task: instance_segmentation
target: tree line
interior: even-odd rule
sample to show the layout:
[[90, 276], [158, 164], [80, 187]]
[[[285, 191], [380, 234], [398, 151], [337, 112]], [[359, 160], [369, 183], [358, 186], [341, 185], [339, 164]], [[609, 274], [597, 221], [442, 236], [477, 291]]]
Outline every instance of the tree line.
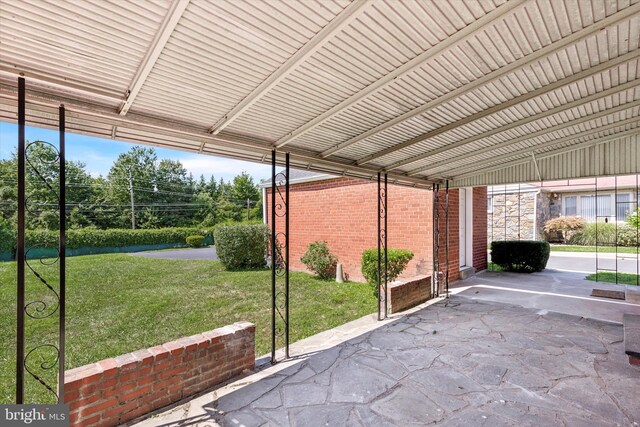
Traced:
[[[221, 222], [255, 220], [262, 219], [262, 202], [259, 187], [247, 173], [243, 172], [229, 181], [193, 177], [178, 160], [159, 159], [154, 148], [135, 146], [115, 160], [106, 176], [92, 177], [82, 161], [66, 161], [66, 195], [67, 227], [72, 228], [145, 228], [184, 227], [192, 226], [209, 227]], [[50, 144], [37, 142], [28, 145], [26, 169], [26, 228], [31, 229], [59, 229], [57, 190], [59, 181], [59, 164], [56, 150]], [[15, 153], [10, 159], [0, 160], [0, 209], [4, 226], [13, 227], [17, 224], [17, 157]], [[48, 182], [52, 189], [42, 182], [42, 177]]]

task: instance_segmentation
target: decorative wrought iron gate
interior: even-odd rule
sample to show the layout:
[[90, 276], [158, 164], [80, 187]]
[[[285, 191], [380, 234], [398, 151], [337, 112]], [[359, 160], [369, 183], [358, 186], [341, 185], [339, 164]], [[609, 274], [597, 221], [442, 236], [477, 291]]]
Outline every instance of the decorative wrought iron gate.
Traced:
[[387, 174], [384, 174], [384, 182], [381, 181], [381, 174], [377, 173], [378, 183], [378, 214], [377, 218], [378, 234], [378, 278], [377, 282], [378, 304], [378, 320], [382, 320], [386, 318], [388, 314], [388, 264], [387, 227], [388, 223], [387, 218], [387, 200], [387, 192], [388, 188], [387, 181]]
[[[449, 294], [449, 181], [445, 182], [445, 199], [443, 204], [441, 201], [441, 194], [440, 184], [434, 183], [432, 187], [433, 201], [433, 222], [432, 226], [433, 232], [433, 264], [432, 287], [432, 297], [439, 297], [444, 285], [445, 297], [448, 298]], [[445, 270], [441, 272], [441, 215], [444, 215], [445, 219], [444, 241], [445, 249], [444, 260], [445, 264], [444, 266]]]
[[[65, 252], [66, 248], [65, 163], [65, 106], [59, 106], [59, 147], [44, 141], [26, 142], [25, 134], [26, 114], [26, 90], [24, 77], [18, 79], [18, 199], [17, 212], [18, 216], [17, 263], [17, 283], [16, 404], [29, 403], [25, 385], [33, 381], [36, 387], [43, 387], [52, 395], [57, 403], [64, 403], [65, 329]], [[59, 240], [57, 258], [36, 257], [37, 246], [28, 247], [25, 234], [27, 215], [35, 215], [39, 213], [38, 206], [49, 206], [46, 201], [31, 200], [26, 198], [27, 175], [32, 176], [37, 185], [55, 199], [59, 215]], [[52, 325], [51, 319], [55, 319], [58, 313], [57, 338], [28, 337], [26, 333], [30, 322], [41, 322], [43, 326], [37, 328], [39, 333]], [[57, 164], [57, 179], [42, 170], [43, 165], [54, 166]], [[58, 266], [57, 278], [51, 271], [54, 265]], [[57, 385], [53, 376], [57, 366]]]
[[[272, 150], [271, 223], [271, 247], [272, 291], [271, 315], [272, 329], [272, 342], [271, 363], [277, 363], [276, 352], [278, 338], [284, 338], [285, 358], [289, 358], [289, 178], [290, 174], [289, 159], [289, 153], [286, 153], [285, 162], [285, 170], [276, 174], [276, 151]], [[277, 232], [277, 218], [284, 218], [285, 231]], [[284, 186], [284, 195], [281, 191]]]

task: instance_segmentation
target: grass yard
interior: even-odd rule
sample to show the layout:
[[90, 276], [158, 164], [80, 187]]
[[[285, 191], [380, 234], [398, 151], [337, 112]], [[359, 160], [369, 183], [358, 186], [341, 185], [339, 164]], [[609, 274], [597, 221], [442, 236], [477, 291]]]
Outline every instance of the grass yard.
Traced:
[[[634, 274], [622, 273], [617, 273], [617, 283], [620, 284], [633, 285], [637, 285], [638, 281], [638, 275]], [[616, 283], [616, 274], [612, 272], [599, 272], [597, 276], [597, 280], [600, 282]], [[596, 275], [595, 273], [589, 275], [585, 277], [587, 280], [596, 281]]]
[[[186, 261], [142, 258], [121, 254], [110, 254], [67, 258], [67, 340], [66, 363], [68, 369], [209, 330], [242, 320], [256, 323], [256, 354], [262, 355], [270, 351], [270, 330], [271, 272], [267, 270], [228, 272], [217, 261]], [[376, 311], [376, 298], [368, 284], [323, 281], [303, 273], [291, 273], [290, 320], [291, 342], [296, 341]], [[0, 262], [0, 349], [0, 403], [14, 402], [16, 305], [15, 292], [16, 262]], [[45, 336], [56, 340], [57, 314], [52, 319], [40, 320], [27, 319], [27, 346], [46, 343]], [[26, 373], [27, 380], [27, 402], [45, 402], [47, 393]], [[27, 301], [44, 294], [45, 289], [27, 269]], [[57, 269], [39, 265], [38, 270], [45, 277], [55, 277]], [[45, 375], [49, 382], [55, 384], [54, 374]]]
[[[596, 247], [594, 246], [567, 245], [566, 245], [551, 245], [551, 252], [596, 252]], [[611, 246], [599, 246], [597, 249], [597, 253], [616, 253], [616, 248]], [[619, 246], [617, 249], [617, 253], [628, 253], [635, 254], [637, 250], [635, 247], [623, 247]]]

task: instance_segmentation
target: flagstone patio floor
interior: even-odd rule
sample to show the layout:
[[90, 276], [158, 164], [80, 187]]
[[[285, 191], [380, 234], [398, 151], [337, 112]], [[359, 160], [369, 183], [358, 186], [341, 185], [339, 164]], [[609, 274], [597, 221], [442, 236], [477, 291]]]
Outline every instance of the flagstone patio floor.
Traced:
[[297, 355], [293, 360], [263, 369], [230, 385], [208, 393], [141, 422], [138, 426], [264, 426], [394, 426], [438, 424], [444, 426], [637, 426], [640, 421], [640, 369], [629, 365], [624, 354], [622, 326], [618, 324], [489, 301], [480, 301], [462, 293], [376, 327], [369, 326], [359, 335], [320, 351]]

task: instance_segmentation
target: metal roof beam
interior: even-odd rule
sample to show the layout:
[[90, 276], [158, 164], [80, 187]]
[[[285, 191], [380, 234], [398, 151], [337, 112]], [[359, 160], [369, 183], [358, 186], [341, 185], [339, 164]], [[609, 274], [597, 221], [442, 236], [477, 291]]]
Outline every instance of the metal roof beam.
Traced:
[[[536, 121], [588, 103], [606, 96], [636, 87], [639, 83], [637, 79], [618, 86], [614, 87], [565, 104], [515, 122], [460, 140], [450, 144], [439, 147], [427, 152], [393, 164], [385, 168], [388, 170], [396, 169], [402, 166], [421, 161], [449, 150], [467, 145], [472, 143], [492, 136]], [[409, 172], [411, 174], [424, 170], [424, 167], [420, 167]]]
[[[232, 154], [243, 150], [245, 158], [250, 153], [257, 156], [254, 160], [258, 161], [262, 155], [271, 153], [272, 148], [271, 141], [237, 136], [210, 134], [207, 129], [183, 123], [133, 113], [123, 116], [116, 113], [108, 107], [102, 107], [75, 99], [30, 89], [27, 93], [27, 104], [30, 111], [37, 111], [57, 118], [57, 108], [61, 103], [65, 104], [67, 111], [68, 131], [79, 133], [73, 128], [74, 121], [82, 121], [118, 127], [117, 139], [164, 147], [177, 148], [175, 144], [171, 144], [160, 140], [182, 139], [194, 144], [188, 147], [181, 143], [180, 149], [198, 152], [200, 144], [205, 144], [205, 153], [209, 148], [212, 154], [219, 154], [242, 159], [242, 154]], [[293, 148], [289, 150], [292, 160], [311, 165], [309, 169], [324, 171], [330, 170], [334, 173], [344, 173], [349, 176], [361, 178], [365, 175], [367, 178], [377, 175], [377, 168], [356, 166], [347, 160], [319, 159], [316, 152]], [[13, 112], [17, 103], [17, 87], [0, 83], [0, 105], [10, 105]], [[389, 177], [401, 185], [420, 186], [427, 186], [432, 183], [420, 177], [410, 177], [398, 174], [389, 174]], [[128, 129], [149, 133], [148, 139], [121, 136]], [[107, 135], [86, 131], [81, 133], [88, 135], [108, 138], [111, 134], [110, 128]], [[47, 127], [44, 122], [30, 123], [35, 126]], [[6, 121], [13, 121], [9, 117]]]
[[[559, 106], [545, 112], [540, 115], [534, 115], [525, 119], [461, 141], [459, 145], [463, 146], [529, 123], [599, 100], [608, 96], [634, 88], [640, 84], [640, 80], [633, 80], [622, 85], [611, 88], [574, 101], [568, 104]], [[472, 157], [501, 148], [509, 146], [530, 138], [537, 134], [542, 134], [578, 124], [589, 120], [593, 120], [592, 115], [558, 125], [554, 127], [527, 134], [526, 136], [508, 140], [483, 148], [471, 151], [464, 154], [456, 155], [455, 160], [457, 161]], [[427, 171], [436, 169], [437, 167], [447, 165], [447, 160], [416, 168], [406, 173], [409, 175], [415, 175]], [[597, 114], [609, 115], [613, 113], [604, 111]]]
[[331, 39], [358, 18], [363, 11], [371, 4], [373, 0], [355, 0], [346, 7], [330, 22], [266, 79], [259, 85], [246, 97], [209, 129], [210, 133], [217, 134], [239, 117], [244, 112], [257, 102], [290, 74], [300, 65], [319, 50]]
[[[582, 138], [592, 136], [601, 132], [606, 131], [630, 124], [636, 124], [640, 123], [640, 117], [636, 116], [600, 127], [571, 135], [564, 137], [554, 139], [529, 148], [534, 152], [560, 144], [578, 140]], [[530, 149], [524, 149], [516, 152], [512, 152], [477, 161], [470, 164], [466, 164], [449, 167], [446, 174], [455, 176], [456, 171], [465, 171], [471, 169], [481, 168], [486, 165], [492, 164], [499, 161], [508, 160], [519, 155], [527, 155]], [[438, 167], [446, 166], [446, 162], [439, 162]], [[432, 170], [437, 169], [434, 163]], [[448, 161], [449, 165], [453, 162]], [[437, 171], [434, 175], [438, 175]], [[456, 157], [455, 161], [459, 160]], [[525, 138], [530, 139], [531, 137]]]
[[275, 147], [280, 148], [288, 144], [295, 139], [305, 134], [326, 122], [339, 113], [360, 101], [360, 100], [385, 87], [399, 77], [411, 71], [429, 59], [449, 48], [453, 47], [478, 31], [482, 31], [484, 27], [501, 18], [525, 4], [526, 0], [511, 0], [468, 25], [426, 51], [420, 54], [366, 87], [305, 124], [276, 141]]
[[[599, 73], [606, 69], [625, 63], [640, 56], [640, 50], [635, 50], [587, 69], [511, 99], [507, 101], [478, 112], [459, 120], [450, 123], [417, 136], [411, 139], [379, 151], [375, 153], [361, 158], [356, 161], [356, 164], [363, 165], [390, 154], [407, 148], [446, 132], [453, 130], [467, 124], [544, 94], [548, 93], [554, 90]], [[386, 169], [389, 170], [395, 169], [409, 163], [413, 163], [415, 158], [410, 158], [395, 163]], [[427, 154], [432, 155], [437, 154], [438, 150], [449, 149], [459, 146], [458, 142], [431, 151]]]
[[119, 110], [119, 115], [126, 115], [158, 59], [181, 17], [188, 5], [190, 0], [174, 0], [171, 5], [153, 41], [149, 50], [146, 54], [141, 63], [127, 92], [127, 95], [124, 103]]
[[[640, 128], [636, 128], [604, 137], [586, 141], [567, 147], [560, 148], [535, 157], [538, 161], [542, 159], [557, 156], [557, 155], [613, 141], [629, 136], [640, 135]], [[518, 159], [500, 165], [465, 173], [458, 175], [454, 175], [452, 179], [456, 180], [505, 169], [514, 166], [530, 162], [533, 160], [526, 158]]]
[[361, 141], [403, 122], [419, 115], [424, 114], [455, 98], [468, 93], [492, 81], [496, 80], [517, 69], [525, 67], [543, 57], [551, 54], [569, 45], [583, 40], [623, 20], [627, 19], [640, 11], [640, 2], [609, 16], [602, 20], [556, 41], [544, 47], [505, 66], [495, 70], [471, 82], [390, 120], [322, 152], [322, 157], [327, 157]]
[[20, 76], [30, 80], [47, 84], [63, 90], [87, 96], [121, 102], [123, 100], [123, 96], [121, 92], [112, 89], [101, 87], [84, 82], [80, 82], [42, 71], [38, 71], [26, 68], [22, 66], [19, 68], [0, 61], [0, 77], [4, 80], [4, 76], [8, 76], [12, 79], [16, 79]]

